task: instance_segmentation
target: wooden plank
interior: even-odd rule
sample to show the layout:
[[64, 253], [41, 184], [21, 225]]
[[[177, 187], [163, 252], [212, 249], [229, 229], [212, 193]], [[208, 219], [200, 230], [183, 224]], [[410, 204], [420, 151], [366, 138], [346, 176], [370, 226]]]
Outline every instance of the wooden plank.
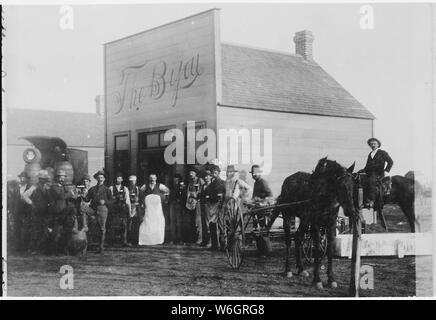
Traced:
[[[429, 233], [380, 233], [376, 234], [362, 234], [362, 243], [361, 256], [417, 256], [432, 255], [432, 235]], [[349, 234], [341, 234], [337, 236], [335, 244], [335, 255], [339, 257], [349, 257], [352, 245], [352, 236]]]

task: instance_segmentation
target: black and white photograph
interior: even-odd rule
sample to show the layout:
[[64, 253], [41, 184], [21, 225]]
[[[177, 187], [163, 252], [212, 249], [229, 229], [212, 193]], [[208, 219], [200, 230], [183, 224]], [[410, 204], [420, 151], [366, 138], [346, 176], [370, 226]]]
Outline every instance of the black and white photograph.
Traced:
[[[435, 294], [434, 182], [435, 128], [436, 3], [334, 3], [252, 2], [108, 3], [2, 2], [2, 299], [92, 298], [189, 299], [273, 299], [333, 298], [337, 299], [432, 298]], [[261, 300], [257, 304], [231, 307], [216, 305], [215, 314], [264, 314]], [[184, 309], [180, 305], [168, 315], [203, 315], [204, 309]]]

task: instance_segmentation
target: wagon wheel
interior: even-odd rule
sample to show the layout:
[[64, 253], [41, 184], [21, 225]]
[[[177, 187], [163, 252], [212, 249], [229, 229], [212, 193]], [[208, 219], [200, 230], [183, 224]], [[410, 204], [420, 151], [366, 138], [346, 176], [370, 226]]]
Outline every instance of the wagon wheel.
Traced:
[[[312, 234], [309, 228], [305, 234], [304, 237], [302, 244], [302, 251], [304, 258], [307, 263], [312, 263], [312, 259], [314, 258], [314, 251], [315, 249], [313, 241]], [[323, 259], [325, 257], [327, 250], [327, 235], [323, 227], [320, 231], [320, 248], [321, 254], [320, 259]]]
[[224, 215], [224, 233], [225, 237], [226, 251], [227, 258], [229, 263], [233, 269], [238, 269], [242, 263], [243, 257], [243, 247], [244, 235], [243, 218], [242, 213], [240, 207], [238, 203], [235, 199], [230, 199], [226, 204]]

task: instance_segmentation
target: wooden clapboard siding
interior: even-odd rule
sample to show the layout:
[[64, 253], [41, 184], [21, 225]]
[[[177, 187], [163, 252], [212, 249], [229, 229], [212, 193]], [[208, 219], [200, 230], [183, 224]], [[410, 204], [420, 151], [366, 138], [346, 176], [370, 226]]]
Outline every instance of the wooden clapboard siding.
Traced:
[[[199, 121], [206, 122], [208, 128], [216, 129], [216, 51], [221, 49], [219, 45], [219, 16], [217, 10], [210, 10], [203, 13], [112, 42], [105, 44], [105, 97], [107, 112], [107, 153], [106, 166], [111, 171], [113, 167], [114, 136], [121, 132], [130, 131], [131, 170], [136, 170], [138, 146], [138, 131], [162, 127], [176, 127], [182, 130], [187, 121]], [[126, 78], [128, 79], [128, 99], [132, 94], [131, 88], [143, 89], [142, 102], [132, 106], [127, 100], [121, 109], [117, 99], [124, 91]], [[152, 80], [154, 70], [158, 74], [165, 74], [165, 91], [161, 98], [152, 97]], [[181, 76], [178, 92], [175, 79], [177, 75]], [[195, 79], [192, 85], [186, 88], [181, 88]], [[174, 104], [174, 96], [177, 91], [177, 99]], [[179, 66], [183, 66], [179, 75]], [[167, 70], [164, 72], [164, 62]], [[164, 85], [160, 82], [160, 88]], [[188, 79], [183, 78], [187, 75]]]
[[[282, 182], [289, 175], [298, 171], [304, 171], [311, 172], [315, 167], [318, 160], [324, 156], [328, 156], [345, 166], [349, 166], [356, 160], [356, 168], [363, 168], [369, 150], [366, 144], [367, 139], [372, 135], [372, 120], [312, 115], [244, 109], [219, 106], [217, 112], [217, 122], [218, 128], [228, 129], [232, 128], [238, 130], [242, 128], [253, 129], [272, 129], [272, 172], [264, 177], [270, 182], [273, 191], [276, 196], [279, 194]], [[249, 176], [250, 164], [240, 164], [239, 168], [244, 171], [241, 175], [247, 175], [247, 182], [253, 185], [253, 180]], [[263, 150], [262, 146], [261, 155]]]

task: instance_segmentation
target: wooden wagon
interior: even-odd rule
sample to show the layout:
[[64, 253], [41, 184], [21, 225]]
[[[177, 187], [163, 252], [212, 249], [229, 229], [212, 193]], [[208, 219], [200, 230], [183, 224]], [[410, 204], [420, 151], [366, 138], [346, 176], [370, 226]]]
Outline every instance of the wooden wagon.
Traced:
[[[257, 247], [260, 253], [264, 253], [270, 250], [270, 237], [284, 237], [284, 229], [276, 229], [268, 228], [269, 223], [274, 211], [280, 208], [290, 207], [302, 202], [279, 204], [270, 204], [263, 202], [255, 202], [242, 204], [240, 200], [230, 199], [224, 203], [222, 218], [220, 222], [222, 224], [221, 228], [224, 232], [225, 251], [229, 265], [234, 269], [239, 269], [242, 263], [244, 256], [244, 250], [248, 241], [255, 238]], [[313, 242], [310, 229], [305, 234], [302, 246], [302, 250], [303, 256], [307, 262], [311, 262], [313, 250]], [[327, 249], [327, 237], [325, 231], [321, 230], [320, 244], [323, 258], [326, 253]], [[291, 237], [294, 237], [298, 227], [298, 223], [294, 220], [291, 226]], [[308, 202], [309, 200], [303, 201]]]

